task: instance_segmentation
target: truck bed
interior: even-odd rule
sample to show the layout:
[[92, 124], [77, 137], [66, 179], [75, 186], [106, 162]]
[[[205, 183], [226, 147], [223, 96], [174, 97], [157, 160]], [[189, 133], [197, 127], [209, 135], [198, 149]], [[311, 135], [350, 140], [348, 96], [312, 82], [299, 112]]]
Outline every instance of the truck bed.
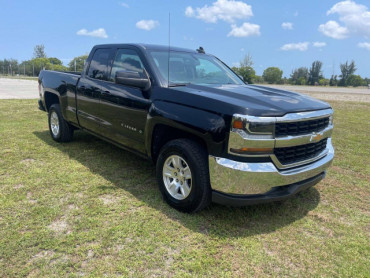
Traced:
[[[76, 87], [81, 76], [81, 72], [64, 72], [44, 70], [40, 72], [39, 79], [42, 82], [44, 89], [40, 91], [40, 94], [45, 94], [49, 93], [56, 94], [59, 98], [61, 103], [62, 113], [66, 120], [72, 123], [78, 124], [78, 121], [76, 113]], [[45, 99], [44, 95], [40, 95], [40, 97], [43, 102], [44, 107], [48, 110], [50, 104], [45, 103]]]

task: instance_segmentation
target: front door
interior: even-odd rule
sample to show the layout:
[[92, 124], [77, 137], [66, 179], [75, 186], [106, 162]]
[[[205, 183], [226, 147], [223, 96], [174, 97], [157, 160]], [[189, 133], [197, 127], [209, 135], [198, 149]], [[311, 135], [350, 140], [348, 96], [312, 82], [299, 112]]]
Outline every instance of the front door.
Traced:
[[130, 148], [140, 152], [145, 153], [145, 148], [144, 131], [148, 112], [151, 102], [143, 93], [140, 89], [115, 83], [115, 73], [119, 70], [129, 70], [138, 72], [144, 75], [144, 66], [136, 50], [132, 49], [118, 49], [115, 56], [108, 82], [103, 85], [100, 107], [100, 111], [102, 116], [102, 129], [103, 135], [108, 137], [113, 140]]

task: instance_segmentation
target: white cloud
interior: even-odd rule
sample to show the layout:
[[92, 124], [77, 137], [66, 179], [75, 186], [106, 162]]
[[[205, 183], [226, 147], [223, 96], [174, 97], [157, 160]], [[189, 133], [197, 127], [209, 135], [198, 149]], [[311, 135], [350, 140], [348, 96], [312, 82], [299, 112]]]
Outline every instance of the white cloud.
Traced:
[[335, 21], [328, 21], [327, 23], [319, 25], [319, 26], [318, 30], [327, 36], [336, 39], [343, 39], [347, 38], [349, 34], [349, 30], [345, 27], [341, 26]]
[[328, 21], [327, 23], [319, 25], [319, 31], [325, 35], [337, 39], [343, 39], [348, 37], [351, 35], [356, 35], [361, 36], [366, 38], [370, 38], [370, 13], [367, 6], [355, 3], [356, 2], [348, 0], [336, 3], [328, 12], [327, 10], [327, 15], [331, 15], [338, 14], [339, 20], [342, 24], [342, 26], [335, 21]]
[[188, 17], [190, 17], [194, 16], [195, 12], [193, 8], [190, 6], [188, 6], [185, 11], [185, 15]]
[[88, 30], [83, 28], [83, 29], [80, 30], [75, 34], [83, 36], [88, 36], [102, 38], [108, 38], [108, 36], [104, 28], [100, 28], [89, 32]]
[[325, 47], [327, 44], [324, 42], [313, 42], [313, 46], [315, 47], [322, 48], [320, 47]]
[[121, 2], [120, 1], [119, 5], [126, 8], [129, 8], [129, 5], [127, 3]]
[[137, 28], [142, 29], [148, 31], [149, 31], [159, 26], [159, 22], [154, 20], [141, 20], [137, 22], [136, 25]]
[[283, 29], [289, 30], [293, 30], [293, 23], [289, 22], [283, 22], [281, 26]]
[[358, 47], [363, 48], [364, 48], [370, 51], [370, 43], [366, 42], [362, 42], [364, 43], [358, 43]]
[[289, 51], [293, 50], [306, 51], [308, 48], [309, 42], [302, 42], [298, 43], [291, 43], [283, 45], [280, 49], [284, 51]]
[[296, 18], [299, 14], [298, 11], [295, 11], [294, 15]]
[[242, 37], [246, 37], [254, 35], [260, 35], [260, 26], [256, 24], [253, 24], [245, 22], [239, 27], [233, 24], [231, 27], [232, 29], [227, 36]]
[[189, 17], [195, 17], [208, 23], [215, 23], [219, 20], [223, 20], [229, 23], [234, 23], [236, 19], [246, 19], [253, 16], [252, 7], [249, 5], [241, 1], [227, 0], [218, 0], [215, 2], [213, 2], [211, 6], [206, 5], [200, 8], [196, 8], [194, 9], [190, 6], [187, 7], [185, 11], [185, 15]]

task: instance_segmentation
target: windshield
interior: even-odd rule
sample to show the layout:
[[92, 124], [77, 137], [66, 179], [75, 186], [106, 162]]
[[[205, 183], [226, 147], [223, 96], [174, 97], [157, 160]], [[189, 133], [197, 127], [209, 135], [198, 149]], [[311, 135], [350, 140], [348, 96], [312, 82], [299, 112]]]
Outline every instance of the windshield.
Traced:
[[[168, 81], [169, 76], [169, 85], [178, 85], [190, 83], [202, 85], [209, 84], [244, 84], [236, 74], [234, 73], [215, 57], [203, 54], [183, 52], [177, 52], [171, 51], [169, 62], [168, 59], [168, 51], [149, 51], [159, 72], [164, 80]], [[168, 76], [168, 69], [169, 68], [170, 73]]]

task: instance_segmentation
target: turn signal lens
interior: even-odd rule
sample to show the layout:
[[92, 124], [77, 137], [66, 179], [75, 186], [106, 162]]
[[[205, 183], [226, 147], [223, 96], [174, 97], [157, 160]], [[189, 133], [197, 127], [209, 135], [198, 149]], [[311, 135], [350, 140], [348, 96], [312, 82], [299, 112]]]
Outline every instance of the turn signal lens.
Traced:
[[272, 148], [243, 148], [239, 149], [231, 148], [230, 151], [239, 154], [270, 154], [274, 151], [273, 150]]
[[243, 129], [243, 122], [239, 120], [234, 120], [233, 124], [233, 128], [238, 129]]

